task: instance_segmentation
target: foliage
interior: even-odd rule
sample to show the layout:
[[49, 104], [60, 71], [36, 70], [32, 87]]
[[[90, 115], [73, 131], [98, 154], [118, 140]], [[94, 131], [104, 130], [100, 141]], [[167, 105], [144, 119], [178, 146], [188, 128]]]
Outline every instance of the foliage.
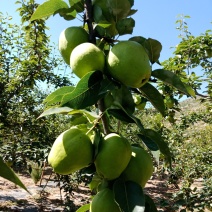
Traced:
[[[50, 49], [47, 45], [48, 39], [45, 34], [45, 19], [52, 15], [58, 14], [66, 20], [74, 20], [78, 15], [89, 35], [89, 41], [99, 47], [104, 53], [106, 58], [111, 48], [121, 39], [121, 35], [132, 34], [135, 22], [131, 16], [138, 11], [133, 9], [134, 1], [130, 0], [103, 1], [99, 0], [71, 0], [67, 3], [61, 0], [49, 0], [38, 6], [31, 0], [28, 5], [23, 3], [19, 11], [22, 17], [22, 22], [28, 24], [24, 25], [24, 33], [16, 40], [24, 42], [21, 49], [17, 47], [19, 56], [11, 54], [5, 48], [2, 54], [3, 68], [1, 86], [5, 92], [2, 105], [6, 110], [0, 111], [3, 120], [8, 120], [0, 125], [4, 127], [1, 134], [5, 135], [6, 130], [13, 127], [14, 131], [12, 135], [13, 148], [8, 155], [14, 160], [17, 156], [16, 149], [20, 150], [21, 158], [28, 158], [32, 160], [39, 160], [45, 158], [48, 152], [46, 145], [50, 144], [58, 131], [55, 120], [58, 114], [68, 115], [70, 119], [70, 125], [80, 129], [91, 137], [95, 148], [94, 161], [98, 153], [104, 137], [113, 131], [126, 136], [133, 143], [141, 145], [150, 152], [160, 152], [167, 169], [171, 169], [173, 155], [181, 161], [181, 165], [174, 167], [174, 172], [184, 173], [185, 181], [189, 186], [183, 186], [183, 197], [187, 198], [186, 207], [191, 208], [194, 204], [189, 188], [191, 184], [189, 173], [195, 173], [195, 177], [203, 171], [193, 164], [194, 170], [184, 168], [182, 172], [182, 162], [177, 148], [184, 146], [185, 150], [199, 149], [195, 141], [192, 149], [183, 142], [184, 128], [190, 124], [187, 119], [182, 119], [182, 124], [174, 125], [171, 131], [163, 125], [165, 116], [171, 122], [175, 122], [174, 116], [178, 108], [178, 98], [184, 95], [194, 97], [200, 84], [199, 78], [189, 72], [183, 71], [201, 65], [204, 69], [207, 76], [211, 76], [211, 64], [208, 53], [211, 46], [210, 40], [211, 36], [208, 31], [203, 37], [197, 39], [189, 34], [186, 28], [186, 36], [176, 50], [175, 54], [180, 55], [163, 63], [163, 69], [152, 70], [155, 63], [160, 64], [160, 53], [163, 46], [157, 40], [140, 36], [133, 37], [129, 39], [142, 45], [146, 52], [152, 69], [149, 81], [140, 88], [130, 88], [111, 76], [105, 66], [103, 71], [97, 70], [88, 73], [80, 79], [76, 86], [71, 85], [66, 79], [56, 76], [50, 71], [58, 65], [55, 59], [50, 57]], [[119, 177], [106, 183], [107, 187], [113, 190], [114, 197], [122, 211], [144, 211], [150, 208], [157, 210], [152, 199], [144, 194], [141, 186], [134, 182], [125, 182]], [[88, 180], [94, 192], [105, 186], [105, 180], [97, 175], [93, 160], [91, 166], [79, 173], [78, 179], [83, 176], [83, 182]], [[51, 82], [57, 89], [47, 96], [44, 101], [45, 105], [44, 111], [40, 116], [41, 120], [36, 120], [34, 114], [38, 115], [43, 108], [39, 105], [45, 94], [36, 90], [37, 82]], [[138, 109], [133, 99], [133, 95], [138, 95], [145, 103], [149, 103], [160, 113], [154, 112], [156, 116], [147, 121], [142, 118], [142, 113], [149, 110]], [[24, 102], [19, 110], [18, 121], [22, 128], [14, 124], [14, 115], [11, 120], [15, 107], [14, 102]], [[32, 155], [27, 146], [35, 144], [36, 148], [41, 148], [41, 152]], [[64, 187], [68, 194], [72, 191], [68, 177], [66, 177]], [[196, 156], [201, 162], [208, 161], [207, 157], [198, 152]], [[63, 125], [62, 118], [58, 120], [62, 123], [59, 127], [62, 132], [71, 126]], [[6, 31], [6, 40], [10, 44], [12, 34]], [[211, 83], [208, 82], [208, 93], [211, 94]], [[88, 205], [84, 205], [79, 211], [87, 210]], [[188, 159], [197, 164], [196, 160], [192, 161], [193, 157], [189, 155]], [[200, 52], [202, 57], [198, 60], [196, 54]], [[25, 132], [26, 127], [34, 130]], [[110, 100], [108, 105], [106, 99], [109, 95]], [[33, 98], [39, 94], [39, 99]], [[21, 149], [23, 142], [25, 150]], [[177, 178], [182, 177], [174, 173]], [[207, 55], [203, 57], [205, 50]], [[211, 174], [207, 167], [207, 173]], [[197, 51], [197, 47], [202, 50]], [[21, 140], [26, 139], [26, 143]], [[45, 143], [39, 142], [45, 140]], [[202, 43], [199, 45], [200, 39]]]
[[44, 161], [46, 157], [53, 140], [59, 131], [58, 126], [64, 120], [54, 116], [50, 118], [37, 119], [42, 109], [41, 104], [46, 94], [45, 87], [48, 83], [48, 89], [64, 85], [70, 84], [67, 78], [54, 74], [55, 68], [59, 69], [61, 64], [57, 56], [52, 54], [54, 48], [49, 45], [49, 39], [45, 33], [46, 28], [45, 21], [41, 20], [30, 22], [29, 19], [38, 5], [32, 1], [26, 2], [16, 2], [22, 5], [18, 10], [21, 16], [22, 23], [21, 27], [11, 22], [13, 17], [8, 17], [0, 16], [1, 21], [0, 46], [0, 99], [0, 142], [1, 148], [0, 153], [4, 159], [12, 165], [18, 165], [26, 167], [28, 160], [37, 161]]
[[[211, 194], [210, 184], [209, 184], [211, 177], [211, 166], [210, 166], [212, 158], [211, 157], [211, 138], [212, 134], [211, 123], [211, 117], [206, 109], [206, 111], [194, 112], [187, 115], [182, 115], [179, 120], [180, 120], [179, 125], [176, 126], [175, 138], [171, 138], [173, 143], [171, 143], [174, 154], [175, 152], [176, 165], [172, 173], [175, 175], [175, 179], [182, 179], [182, 186], [180, 190], [176, 195], [175, 199], [185, 199], [185, 203], [181, 203], [191, 210], [197, 206], [204, 209], [207, 206], [209, 206]], [[195, 179], [202, 179], [203, 186], [202, 190], [191, 189], [192, 184], [194, 183]], [[182, 135], [184, 139], [183, 141], [177, 138], [177, 134]], [[203, 196], [205, 197], [203, 202]], [[182, 163], [184, 164], [182, 168]], [[207, 191], [205, 194], [205, 189]], [[201, 203], [203, 205], [198, 205]], [[202, 125], [202, 127], [199, 126]]]
[[[182, 39], [176, 47], [173, 53], [175, 55], [162, 63], [165, 69], [171, 70], [179, 76], [181, 77], [182, 81], [190, 85], [194, 89], [196, 94], [201, 95], [198, 90], [200, 90], [202, 83], [207, 83], [205, 94], [211, 97], [212, 88], [211, 82], [212, 74], [211, 76], [212, 71], [211, 66], [212, 68], [212, 63], [211, 56], [210, 52], [212, 51], [212, 37], [211, 30], [207, 30], [203, 33], [201, 35], [197, 36], [192, 35], [189, 31], [188, 26], [184, 18], [189, 18], [189, 16], [183, 16], [176, 22], [180, 26], [176, 28], [182, 33], [178, 36]], [[202, 71], [202, 76], [197, 76], [195, 71], [197, 68]], [[166, 89], [164, 86], [163, 90], [165, 91]]]
[[2, 157], [0, 157], [0, 161], [1, 169], [0, 176], [8, 180], [9, 180], [14, 183], [18, 185], [22, 188], [29, 192], [22, 182], [20, 180], [18, 177], [8, 165], [3, 161]]

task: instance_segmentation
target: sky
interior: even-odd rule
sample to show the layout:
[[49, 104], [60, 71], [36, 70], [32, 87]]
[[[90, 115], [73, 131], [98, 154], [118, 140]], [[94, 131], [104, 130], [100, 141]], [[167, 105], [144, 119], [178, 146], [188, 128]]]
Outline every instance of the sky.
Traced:
[[[134, 0], [134, 4], [133, 9], [137, 9], [139, 11], [131, 17], [135, 19], [136, 24], [132, 35], [123, 36], [119, 37], [119, 40], [125, 40], [133, 36], [142, 36], [148, 38], [152, 38], [160, 41], [163, 47], [161, 52], [160, 61], [163, 61], [171, 57], [174, 49], [170, 47], [174, 47], [181, 41], [177, 36], [181, 33], [176, 28], [178, 25], [174, 23], [180, 18], [179, 15], [187, 15], [192, 18], [186, 19], [189, 29], [193, 36], [197, 36], [209, 29], [212, 29], [212, 14], [211, 10], [212, 6], [212, 0], [167, 0], [148, 0], [144, 1], [140, 0]], [[57, 44], [59, 36], [62, 30], [70, 26], [79, 26], [83, 23], [76, 19], [73, 21], [67, 21], [62, 18], [58, 15], [52, 16], [47, 20], [47, 25], [50, 29], [46, 32], [50, 36], [51, 41]], [[15, 3], [16, 0], [0, 0], [0, 11], [4, 14], [10, 14], [13, 18], [14, 22], [19, 23], [20, 18], [16, 10], [18, 6]], [[45, 0], [36, 0], [36, 3], [43, 3]], [[201, 75], [201, 71], [197, 70], [197, 74]], [[153, 70], [155, 69], [153, 65]]]

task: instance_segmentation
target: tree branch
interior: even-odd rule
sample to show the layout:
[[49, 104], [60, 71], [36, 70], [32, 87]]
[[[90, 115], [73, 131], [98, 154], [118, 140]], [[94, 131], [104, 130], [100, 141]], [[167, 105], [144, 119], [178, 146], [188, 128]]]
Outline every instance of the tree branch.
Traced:
[[195, 93], [196, 95], [201, 97], [204, 98], [209, 98], [210, 96], [209, 95], [205, 95], [198, 93], [198, 92], [195, 88]]
[[92, 1], [90, 0], [85, 0], [84, 9], [85, 7], [85, 12], [84, 21], [87, 23], [89, 31], [89, 41], [92, 43], [96, 44], [95, 31], [94, 33], [93, 24], [93, 14]]
[[[84, 9], [85, 7], [85, 13], [84, 20], [86, 24], [87, 22], [89, 33], [89, 41], [94, 44], [96, 44], [96, 41], [95, 32], [93, 28], [93, 14], [92, 1], [90, 0], [85, 0]], [[106, 115], [104, 114], [101, 119], [102, 121], [103, 126], [104, 134], [109, 134], [110, 132], [108, 119]], [[98, 107], [102, 114], [105, 110], [105, 107], [103, 99], [102, 99], [98, 101], [97, 104]]]

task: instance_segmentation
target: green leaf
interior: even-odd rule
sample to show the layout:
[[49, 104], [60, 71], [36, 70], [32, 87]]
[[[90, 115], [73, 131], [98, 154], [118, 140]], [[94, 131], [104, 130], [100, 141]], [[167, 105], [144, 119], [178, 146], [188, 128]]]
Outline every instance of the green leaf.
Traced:
[[171, 165], [171, 153], [167, 143], [164, 141], [160, 134], [155, 131], [151, 129], [145, 129], [143, 134], [143, 135], [149, 138], [156, 143], [159, 148], [160, 151], [165, 157], [169, 163], [170, 167]]
[[145, 208], [145, 199], [142, 187], [136, 183], [131, 181], [124, 182], [123, 180], [119, 179], [114, 184], [113, 188], [115, 200], [119, 205], [122, 211], [127, 212], [144, 212]]
[[195, 97], [196, 96], [195, 92], [192, 88], [192, 87], [187, 84], [184, 83], [184, 85], [187, 91], [190, 95], [190, 96]]
[[134, 0], [128, 0], [130, 3], [131, 7], [134, 6]]
[[158, 211], [153, 200], [152, 199], [149, 195], [145, 194], [145, 212], [158, 212]]
[[133, 33], [133, 29], [135, 26], [135, 22], [133, 18], [127, 18], [123, 19], [117, 22], [116, 27], [118, 31], [119, 35], [131, 34]]
[[129, 40], [137, 42], [142, 45], [143, 45], [143, 44], [147, 39], [141, 36], [133, 36], [135, 37], [131, 37]]
[[70, 119], [70, 122], [71, 126], [75, 126], [85, 124], [89, 121], [88, 120], [84, 115], [80, 113], [75, 113], [77, 114], [73, 114]]
[[48, 109], [43, 112], [38, 118], [40, 118], [48, 115], [57, 114], [67, 114], [72, 110], [74, 110], [68, 107], [57, 107], [53, 108], [55, 107]]
[[97, 191], [97, 189], [99, 185], [102, 181], [102, 177], [101, 179], [100, 176], [97, 174], [93, 174], [95, 175], [93, 176], [91, 182], [89, 183], [89, 187], [91, 191]]
[[56, 13], [60, 13], [58, 14], [66, 20], [72, 20], [76, 18], [77, 12], [74, 8], [63, 8], [65, 9], [61, 9], [57, 11], [55, 11], [57, 12], [53, 14], [55, 15]]
[[80, 207], [76, 212], [87, 212], [90, 208], [90, 203], [89, 203], [87, 204], [86, 204]]
[[101, 71], [96, 71], [92, 72], [89, 72], [88, 74], [81, 78], [76, 87], [69, 86], [65, 86], [63, 87], [58, 89], [49, 95], [44, 101], [45, 104], [46, 102], [46, 107], [54, 107], [55, 109], [55, 105], [63, 107], [67, 107], [77, 109], [83, 109], [96, 103], [99, 99], [103, 97], [104, 95], [108, 90], [108, 89], [112, 89], [113, 87], [112, 83], [107, 84], [105, 83], [106, 79], [103, 80], [103, 76]]
[[84, 0], [69, 0], [69, 3], [71, 7], [72, 8], [78, 12], [79, 13], [84, 11]]
[[69, 113], [69, 115], [81, 114], [81, 115], [85, 116], [90, 123], [93, 123], [95, 120], [100, 118], [95, 112], [91, 112], [86, 110], [80, 109], [82, 110], [71, 110]]
[[134, 120], [127, 114], [121, 109], [117, 109], [114, 108], [110, 109], [107, 110], [109, 114], [113, 116], [119, 120], [127, 123], [134, 123]]
[[99, 129], [95, 129], [94, 137], [93, 142], [95, 148], [93, 149], [95, 149], [94, 153], [94, 157], [95, 159], [99, 151], [101, 145], [103, 141], [103, 138]]
[[141, 36], [133, 36], [135, 37], [131, 37], [129, 40], [135, 41], [142, 45], [146, 50], [148, 54], [150, 62], [151, 62], [153, 65], [156, 61], [157, 63], [160, 56], [160, 53], [162, 49], [162, 46], [160, 42], [154, 39], [150, 38], [147, 39]]
[[113, 89], [111, 92], [112, 96], [114, 100], [114, 104], [118, 104], [117, 103], [121, 105], [127, 112], [127, 113], [132, 114], [133, 114], [135, 110], [135, 106], [133, 98], [131, 93], [128, 87], [127, 87], [123, 85], [119, 88]]
[[93, 17], [95, 21], [95, 23], [103, 22], [104, 23], [108, 23], [109, 25], [109, 23], [106, 19], [103, 14], [102, 9], [101, 7], [95, 4], [94, 3], [93, 10]]
[[62, 100], [64, 95], [68, 93], [70, 93], [76, 88], [72, 86], [65, 86], [61, 88], [60, 88], [53, 92], [49, 95], [47, 97], [44, 101], [45, 104], [46, 102], [46, 106], [50, 106], [56, 104], [60, 104]]
[[157, 144], [151, 139], [150, 138], [145, 136], [141, 134], [137, 134], [137, 135], [144, 143], [151, 151], [157, 151], [159, 149]]
[[99, 22], [99, 23], [95, 25], [98, 26], [99, 26], [105, 29], [111, 26], [112, 25], [108, 22], [107, 21], [105, 22], [101, 21], [103, 22]]
[[128, 16], [131, 16], [135, 14], [138, 10], [133, 9], [129, 11], [131, 12], [128, 13]]
[[33, 20], [45, 18], [50, 16], [54, 14], [59, 10], [64, 8], [68, 8], [68, 7], [67, 3], [62, 0], [49, 0], [43, 3], [44, 4], [39, 5], [35, 12], [33, 14], [30, 20], [33, 21]]
[[115, 89], [116, 87], [116, 86], [113, 81], [109, 80], [108, 78], [104, 78], [101, 83], [101, 86], [99, 94], [100, 95], [106, 94], [108, 91], [111, 91]]
[[160, 53], [162, 49], [162, 46], [160, 42], [154, 39], [150, 38], [148, 38], [148, 40], [147, 38], [143, 44], [143, 46], [147, 49], [149, 58], [151, 63], [154, 64], [156, 61], [157, 63], [160, 56]]
[[131, 9], [131, 5], [129, 1], [130, 0], [107, 0], [108, 4], [108, 8], [112, 11], [113, 16], [114, 16], [116, 21], [123, 19], [127, 17]]
[[146, 83], [145, 85], [140, 88], [139, 89], [144, 97], [148, 99], [157, 110], [164, 116], [165, 116], [165, 107], [163, 98], [159, 91], [152, 85], [150, 83]]
[[[185, 94], [189, 96], [193, 95], [192, 89], [188, 86], [184, 86], [186, 85], [181, 81], [180, 77], [179, 77], [174, 73], [170, 71], [162, 69], [157, 69], [153, 71], [152, 72], [152, 76], [159, 79], [165, 83], [174, 87]], [[187, 89], [188, 87], [188, 91]]]
[[6, 162], [5, 164], [1, 156], [0, 157], [0, 168], [1, 166], [0, 172], [0, 176], [14, 183], [19, 186], [25, 190], [29, 193], [30, 193], [25, 186], [18, 177], [12, 169], [6, 165]]
[[122, 121], [129, 123], [134, 123], [138, 126], [141, 131], [145, 130], [144, 129], [144, 128], [140, 120], [141, 119], [139, 119], [131, 114], [128, 113], [120, 104], [116, 104], [116, 108], [112, 108], [107, 110], [109, 114], [114, 116], [116, 118]]
[[93, 71], [95, 72], [90, 72], [83, 77], [81, 79], [76, 86], [76, 88], [71, 92], [64, 95], [61, 102], [61, 106], [67, 106], [76, 109], [83, 109], [94, 104], [101, 98], [104, 96], [104, 92], [101, 91], [105, 91], [105, 86], [102, 87], [103, 76], [101, 71]]

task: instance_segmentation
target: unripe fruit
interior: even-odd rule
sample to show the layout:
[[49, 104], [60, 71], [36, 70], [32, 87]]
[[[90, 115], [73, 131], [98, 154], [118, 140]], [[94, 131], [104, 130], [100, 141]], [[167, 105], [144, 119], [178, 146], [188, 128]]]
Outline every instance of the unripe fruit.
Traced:
[[92, 162], [93, 158], [93, 146], [89, 137], [80, 130], [76, 128], [72, 128], [68, 130], [59, 135], [59, 136], [55, 141], [52, 147], [48, 157], [48, 161], [49, 163], [53, 168], [55, 172], [61, 174], [66, 175], [76, 171], [87, 166]]
[[75, 26], [67, 28], [61, 32], [59, 39], [59, 50], [65, 62], [69, 65], [70, 63], [70, 57], [71, 53], [75, 47], [82, 43], [88, 42], [89, 40], [89, 36], [87, 32], [82, 28], [80, 27]]
[[93, 199], [90, 206], [90, 212], [121, 212], [118, 205], [115, 201], [114, 198], [113, 191], [107, 188], [105, 188], [96, 194]]
[[115, 133], [111, 133], [106, 136], [105, 137], [101, 144], [99, 151], [96, 158], [94, 162], [95, 164], [97, 173], [102, 177], [108, 180], [112, 180], [118, 177], [119, 177], [122, 172], [127, 166], [130, 160], [131, 156], [131, 148], [130, 144], [127, 139]]
[[91, 43], [84, 43], [79, 45], [72, 51], [70, 59], [70, 65], [73, 72], [80, 78], [81, 78], [86, 74], [89, 72], [98, 70], [103, 71], [105, 63], [105, 56], [102, 50], [100, 49], [95, 45]]
[[112, 47], [107, 57], [107, 69], [111, 76], [125, 85], [134, 88], [139, 88], [143, 86], [149, 79], [151, 75], [151, 69], [148, 56], [143, 46], [138, 43], [134, 41], [122, 41]]
[[146, 183], [150, 178], [153, 172], [153, 163], [151, 157], [147, 151], [142, 148], [138, 147], [132, 146], [132, 156], [128, 165], [124, 171], [123, 170], [122, 177], [125, 179], [123, 180], [129, 181], [127, 180], [133, 181], [141, 185], [142, 188], [144, 188]]

